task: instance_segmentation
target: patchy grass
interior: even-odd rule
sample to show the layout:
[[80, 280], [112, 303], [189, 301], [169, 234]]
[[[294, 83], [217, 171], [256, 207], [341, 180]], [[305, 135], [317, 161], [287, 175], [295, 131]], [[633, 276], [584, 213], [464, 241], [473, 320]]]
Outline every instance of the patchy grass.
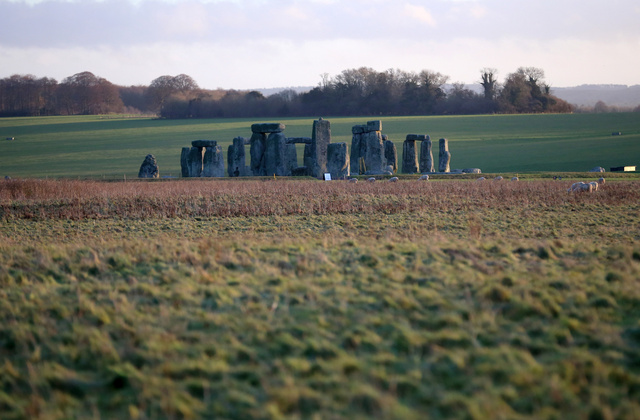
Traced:
[[595, 194], [568, 195], [565, 182], [415, 182], [360, 184], [305, 182], [254, 182], [104, 183], [60, 181], [20, 181], [0, 189], [0, 419], [130, 418], [134, 419], [221, 418], [293, 419], [298, 418], [519, 418], [638, 418], [640, 414], [640, 203], [637, 181], [611, 182]]

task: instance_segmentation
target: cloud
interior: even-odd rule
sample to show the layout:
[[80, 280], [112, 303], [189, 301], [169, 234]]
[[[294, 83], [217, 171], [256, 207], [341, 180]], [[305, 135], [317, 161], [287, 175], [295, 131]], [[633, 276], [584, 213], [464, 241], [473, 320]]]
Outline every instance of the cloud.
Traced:
[[413, 4], [405, 4], [404, 7], [405, 14], [409, 17], [427, 25], [432, 27], [436, 26], [436, 21], [429, 10], [428, 10], [422, 6], [418, 6]]

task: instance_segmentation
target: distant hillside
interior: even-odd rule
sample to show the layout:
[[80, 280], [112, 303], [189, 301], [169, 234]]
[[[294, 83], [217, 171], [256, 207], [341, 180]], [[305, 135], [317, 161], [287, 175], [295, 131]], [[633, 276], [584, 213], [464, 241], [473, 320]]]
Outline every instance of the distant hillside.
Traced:
[[552, 88], [552, 94], [574, 105], [591, 106], [595, 105], [599, 101], [603, 101], [607, 106], [635, 107], [640, 105], [640, 85], [626, 86], [628, 85], [583, 85], [574, 87]]

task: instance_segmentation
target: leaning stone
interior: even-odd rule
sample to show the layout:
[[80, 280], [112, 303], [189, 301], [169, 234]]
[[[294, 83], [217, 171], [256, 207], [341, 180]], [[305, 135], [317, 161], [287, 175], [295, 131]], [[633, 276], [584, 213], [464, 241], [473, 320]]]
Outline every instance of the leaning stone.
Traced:
[[181, 166], [181, 176], [184, 177], [189, 177], [189, 156], [191, 148], [187, 147], [183, 147], [182, 149], [180, 162]]
[[204, 148], [200, 147], [191, 147], [188, 157], [188, 177], [201, 177], [203, 168]]
[[439, 172], [443, 172], [445, 173], [450, 172], [450, 165], [451, 155], [448, 149], [448, 140], [444, 138], [439, 140]]
[[588, 172], [605, 172], [605, 168], [598, 166], [593, 168]]
[[416, 153], [416, 141], [407, 139], [403, 144], [403, 156], [402, 173], [409, 174], [413, 174], [419, 172], [419, 166], [418, 157]]
[[252, 133], [279, 133], [285, 131], [285, 125], [281, 123], [256, 123], [251, 126]]
[[217, 146], [217, 141], [211, 140], [196, 140], [192, 141], [192, 147], [198, 147], [202, 148], [207, 147], [213, 147]]
[[327, 170], [331, 175], [332, 179], [344, 179], [350, 175], [350, 163], [347, 143], [332, 143], [328, 145], [327, 152]]
[[224, 160], [222, 152], [222, 149], [219, 145], [214, 147], [207, 147], [204, 154], [203, 163], [202, 177], [224, 177]]
[[385, 139], [386, 135], [383, 135], [384, 147], [385, 162], [387, 166], [391, 166], [392, 167], [391, 171], [395, 173], [398, 168], [398, 163], [397, 150], [395, 145], [392, 141]]
[[433, 157], [432, 148], [432, 141], [430, 140], [430, 136], [426, 135], [424, 139], [421, 144], [420, 151], [419, 166], [422, 173], [428, 172], [429, 173], [435, 172]]
[[138, 178], [159, 178], [159, 171], [156, 159], [152, 154], [148, 154], [141, 165], [138, 175]]

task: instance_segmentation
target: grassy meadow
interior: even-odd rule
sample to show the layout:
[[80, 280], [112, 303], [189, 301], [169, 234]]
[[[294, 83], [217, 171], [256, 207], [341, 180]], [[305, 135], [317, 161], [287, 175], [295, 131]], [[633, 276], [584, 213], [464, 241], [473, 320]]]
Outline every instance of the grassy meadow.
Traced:
[[638, 419], [640, 413], [640, 180], [617, 176], [593, 194], [567, 194], [571, 181], [536, 180], [515, 182], [457, 180], [357, 183], [292, 180], [133, 182], [16, 179], [0, 182], [0, 419]]
[[[396, 145], [400, 154], [407, 133], [429, 134], [432, 139], [448, 138], [452, 159], [452, 168], [480, 167], [485, 173], [517, 173], [543, 171], [562, 172], [585, 172], [595, 166], [609, 167], [627, 165], [640, 165], [640, 119], [637, 113], [613, 113], [609, 114], [570, 114], [403, 117], [382, 117], [383, 131]], [[134, 178], [146, 154], [156, 155], [162, 176], [180, 176], [180, 150], [196, 139], [218, 140], [225, 154], [228, 146], [236, 136], [251, 137], [250, 124], [261, 121], [253, 119], [179, 120], [163, 120], [147, 118], [119, 118], [115, 116], [73, 116], [67, 117], [0, 118], [0, 176], [24, 177]], [[351, 142], [351, 127], [377, 117], [345, 118], [324, 117], [332, 123], [332, 142]], [[285, 134], [292, 137], [311, 137], [312, 118], [280, 119], [287, 126]], [[622, 136], [611, 136], [612, 132], [621, 132]], [[16, 141], [5, 141], [6, 137], [14, 137]], [[301, 162], [303, 153], [301, 147], [298, 154]]]

